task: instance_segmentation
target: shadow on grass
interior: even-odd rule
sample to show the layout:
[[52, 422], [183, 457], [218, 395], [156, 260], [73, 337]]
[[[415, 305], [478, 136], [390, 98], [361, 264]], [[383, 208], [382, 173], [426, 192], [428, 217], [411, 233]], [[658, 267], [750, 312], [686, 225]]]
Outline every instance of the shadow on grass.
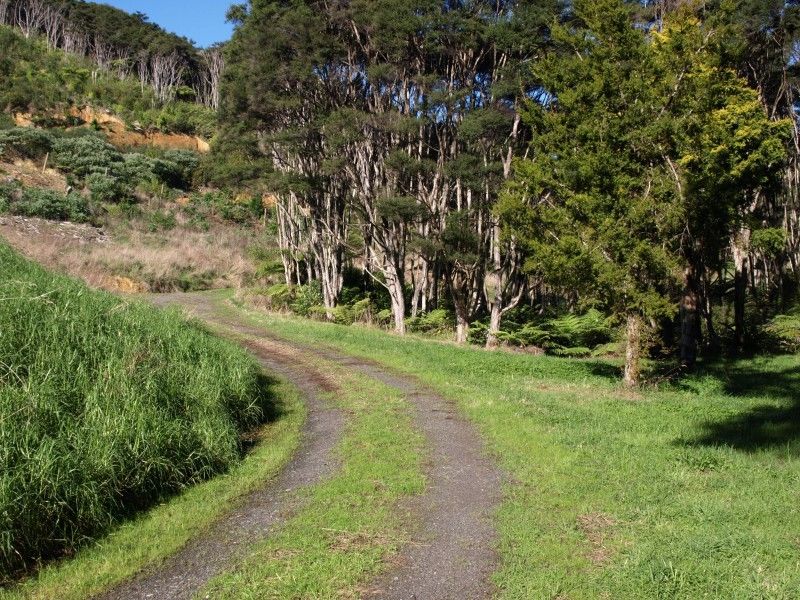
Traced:
[[286, 406], [284, 400], [275, 391], [275, 387], [279, 384], [278, 380], [262, 372], [258, 377], [259, 392], [257, 401], [263, 415], [257, 426], [240, 434], [240, 442], [243, 455], [249, 454], [258, 444], [262, 438], [263, 427], [280, 419], [286, 412]]
[[604, 379], [611, 383], [618, 383], [622, 375], [622, 367], [616, 364], [609, 362], [594, 360], [584, 362], [584, 366], [592, 376]]
[[763, 399], [768, 402], [755, 406], [750, 405], [743, 410], [723, 420], [705, 422], [698, 438], [688, 441], [687, 445], [717, 446], [724, 445], [743, 451], [772, 450], [796, 456], [800, 455], [800, 366], [793, 366], [777, 370], [759, 369], [756, 364], [741, 363], [709, 365], [706, 370], [707, 374], [718, 377], [724, 384], [724, 392], [731, 397]]

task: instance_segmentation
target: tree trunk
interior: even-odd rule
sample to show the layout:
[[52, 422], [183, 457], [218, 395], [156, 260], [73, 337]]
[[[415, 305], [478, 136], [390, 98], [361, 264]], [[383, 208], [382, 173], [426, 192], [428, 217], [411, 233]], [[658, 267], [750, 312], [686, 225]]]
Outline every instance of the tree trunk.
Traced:
[[741, 351], [744, 343], [745, 313], [746, 295], [748, 282], [747, 263], [747, 253], [742, 243], [742, 236], [740, 235], [732, 245], [734, 264], [735, 269], [734, 278], [734, 324], [735, 328], [734, 339], [734, 351]]
[[384, 275], [386, 279], [386, 287], [389, 293], [391, 302], [391, 308], [393, 316], [395, 333], [402, 335], [406, 334], [405, 315], [405, 311], [406, 307], [405, 302], [403, 281], [401, 275], [401, 271], [394, 265], [388, 265], [384, 271]]
[[688, 267], [685, 272], [684, 285], [680, 309], [681, 327], [680, 355], [681, 365], [691, 369], [696, 364], [698, 339], [697, 330], [699, 325], [698, 314], [698, 304], [699, 298], [693, 267]]
[[493, 303], [491, 308], [489, 328], [487, 333], [486, 348], [489, 349], [496, 349], [499, 345], [499, 341], [498, 334], [500, 330], [502, 315], [501, 307], [499, 302]]
[[635, 313], [632, 313], [627, 316], [626, 337], [626, 354], [624, 372], [624, 384], [628, 387], [634, 387], [638, 385], [640, 380], [640, 364], [642, 345], [642, 321], [641, 316]]
[[456, 342], [459, 344], [464, 344], [467, 342], [469, 330], [469, 323], [462, 311], [457, 310], [456, 313]]
[[398, 294], [395, 289], [390, 289], [390, 293], [394, 323], [394, 330], [396, 334], [403, 335], [406, 333], [405, 318], [405, 300], [401, 289]]

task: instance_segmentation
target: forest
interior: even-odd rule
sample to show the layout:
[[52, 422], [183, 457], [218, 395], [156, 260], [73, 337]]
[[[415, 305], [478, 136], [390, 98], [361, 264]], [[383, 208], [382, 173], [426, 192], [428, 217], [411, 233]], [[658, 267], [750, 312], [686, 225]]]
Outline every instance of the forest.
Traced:
[[536, 326], [537, 315], [599, 312], [625, 331], [625, 382], [639, 383], [641, 357], [679, 357], [679, 369], [691, 369], [698, 357], [756, 352], [781, 342], [769, 334], [790, 324], [800, 276], [799, 143], [795, 110], [798, 8], [794, 2], [751, 0], [624, 2], [620, 1], [436, 2], [435, 1], [255, 2], [239, 8], [238, 27], [227, 49], [216, 151], [264, 165], [250, 184], [274, 194], [285, 286], [316, 286], [327, 318], [335, 321], [337, 307], [370, 294], [386, 298], [394, 331], [404, 334], [408, 320], [441, 308], [453, 315], [458, 343], [476, 337], [489, 348], [507, 341], [546, 347], [547, 332]]
[[130, 78], [138, 80], [143, 89], [150, 86], [160, 102], [177, 99], [192, 100], [214, 109], [218, 107], [220, 78], [224, 67], [221, 47], [217, 45], [204, 49], [196, 48], [191, 41], [166, 31], [148, 20], [143, 12], [131, 14], [108, 5], [77, 0], [0, 0], [0, 23], [17, 28], [27, 37], [43, 36], [49, 48], [62, 50], [69, 54], [89, 58], [96, 67], [91, 74], [94, 79], [104, 72], [109, 72], [121, 79]]

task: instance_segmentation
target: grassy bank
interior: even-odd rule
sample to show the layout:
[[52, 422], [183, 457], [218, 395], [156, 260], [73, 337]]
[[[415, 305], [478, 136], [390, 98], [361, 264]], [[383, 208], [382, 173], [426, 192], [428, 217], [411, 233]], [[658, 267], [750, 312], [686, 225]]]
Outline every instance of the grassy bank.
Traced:
[[162, 313], [140, 303], [130, 303], [43, 270], [0, 244], [0, 578], [44, 559], [60, 557], [109, 529], [119, 518], [157, 503], [162, 496], [232, 467], [241, 457], [240, 433], [271, 416], [273, 397], [255, 362], [245, 352], [185, 322], [177, 313]]
[[501, 533], [502, 568], [495, 576], [501, 598], [796, 598], [800, 592], [800, 563], [797, 550], [800, 528], [797, 488], [800, 478], [800, 396], [800, 356], [750, 360], [709, 367], [678, 384], [633, 393], [618, 387], [618, 370], [609, 363], [497, 353], [389, 335], [370, 329], [338, 326], [248, 311], [249, 318], [292, 340], [310, 344], [328, 344], [415, 375], [454, 400], [478, 426], [511, 479], [497, 523]]
[[118, 526], [97, 541], [81, 549], [71, 559], [50, 564], [30, 578], [0, 592], [1, 600], [85, 600], [134, 575], [141, 570], [173, 554], [227, 511], [236, 507], [239, 497], [261, 487], [279, 472], [296, 450], [305, 413], [296, 389], [285, 383], [276, 383], [273, 388], [281, 417], [261, 427], [257, 432], [259, 443], [242, 461], [226, 473], [192, 486]]

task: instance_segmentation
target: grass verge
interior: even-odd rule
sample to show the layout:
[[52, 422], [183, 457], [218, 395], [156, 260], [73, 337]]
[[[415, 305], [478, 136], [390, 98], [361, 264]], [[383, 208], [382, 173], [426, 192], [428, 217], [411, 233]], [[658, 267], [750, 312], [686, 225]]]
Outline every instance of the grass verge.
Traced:
[[[501, 598], [795, 598], [800, 596], [800, 505], [797, 501], [800, 462], [800, 356], [788, 356], [713, 365], [675, 385], [632, 393], [617, 386], [618, 370], [607, 363], [496, 353], [409, 338], [403, 339], [370, 329], [332, 325], [236, 308], [256, 323], [298, 343], [327, 344], [414, 375], [454, 400], [477, 425], [514, 483], [507, 486], [497, 523], [501, 537], [502, 569], [494, 576]], [[225, 310], [226, 296], [217, 294], [221, 312]]]
[[97, 542], [78, 551], [73, 558], [45, 567], [35, 576], [11, 588], [0, 590], [0, 600], [45, 600], [56, 598], [63, 600], [83, 600], [131, 577], [145, 567], [172, 555], [224, 513], [234, 507], [240, 497], [263, 486], [278, 473], [291, 457], [298, 446], [300, 429], [305, 418], [305, 411], [296, 388], [285, 383], [277, 383], [274, 388], [275, 396], [281, 400], [280, 411], [281, 417], [257, 430], [258, 443], [244, 459], [227, 473], [191, 487], [122, 525]]
[[242, 433], [278, 415], [271, 383], [249, 354], [189, 323], [175, 312], [163, 313], [141, 303], [130, 303], [43, 270], [0, 243], [0, 581], [47, 560], [67, 556], [120, 523], [174, 493], [237, 465], [243, 455]]

